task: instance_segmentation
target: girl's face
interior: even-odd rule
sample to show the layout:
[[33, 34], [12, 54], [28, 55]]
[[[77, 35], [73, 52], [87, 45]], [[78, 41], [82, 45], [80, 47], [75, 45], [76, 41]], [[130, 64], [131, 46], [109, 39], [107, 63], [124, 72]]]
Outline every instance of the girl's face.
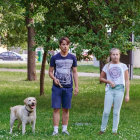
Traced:
[[65, 54], [66, 53], [68, 53], [69, 49], [69, 44], [67, 44], [67, 43], [64, 39], [60, 45], [61, 52]]
[[114, 63], [119, 63], [120, 59], [120, 54], [119, 50], [114, 50], [111, 54], [110, 58], [111, 56], [111, 61]]

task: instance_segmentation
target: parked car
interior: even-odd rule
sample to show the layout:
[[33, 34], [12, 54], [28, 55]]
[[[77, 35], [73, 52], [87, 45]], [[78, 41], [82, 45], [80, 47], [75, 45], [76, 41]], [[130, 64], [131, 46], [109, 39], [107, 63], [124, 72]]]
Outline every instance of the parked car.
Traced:
[[4, 52], [0, 53], [0, 60], [11, 61], [20, 60], [18, 61], [22, 61], [25, 59], [19, 54], [14, 52], [8, 51], [6, 52]]

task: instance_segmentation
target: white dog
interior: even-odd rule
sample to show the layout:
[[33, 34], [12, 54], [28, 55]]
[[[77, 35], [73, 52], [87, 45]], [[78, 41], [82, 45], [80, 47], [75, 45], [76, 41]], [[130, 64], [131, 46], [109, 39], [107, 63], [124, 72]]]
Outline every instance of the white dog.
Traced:
[[35, 133], [35, 129], [36, 117], [36, 105], [37, 103], [36, 98], [32, 97], [29, 97], [25, 99], [24, 102], [25, 105], [19, 105], [9, 108], [11, 109], [10, 120], [10, 133], [12, 133], [13, 125], [15, 120], [18, 120], [19, 121], [18, 128], [19, 128], [22, 123], [22, 132], [23, 136], [25, 134], [25, 130], [26, 124], [30, 123], [31, 125], [32, 123], [32, 132]]

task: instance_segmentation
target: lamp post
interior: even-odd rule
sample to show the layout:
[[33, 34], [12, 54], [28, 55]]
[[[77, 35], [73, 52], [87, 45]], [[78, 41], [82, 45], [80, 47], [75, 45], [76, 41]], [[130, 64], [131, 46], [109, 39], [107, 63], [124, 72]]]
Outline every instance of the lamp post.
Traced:
[[107, 30], [107, 35], [110, 36], [111, 36], [111, 28], [107, 25], [105, 25], [105, 26]]
[[[130, 50], [130, 74], [129, 72], [130, 80], [134, 79], [133, 78], [133, 71], [134, 57], [134, 51], [132, 50]], [[134, 43], [134, 32], [132, 32], [131, 37], [131, 41], [133, 45]]]

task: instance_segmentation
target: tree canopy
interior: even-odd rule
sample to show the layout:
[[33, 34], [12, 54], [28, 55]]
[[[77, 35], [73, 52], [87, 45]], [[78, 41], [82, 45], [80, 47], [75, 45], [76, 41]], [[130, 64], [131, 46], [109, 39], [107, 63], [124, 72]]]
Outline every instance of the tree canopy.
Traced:
[[8, 47], [12, 47], [12, 46], [16, 47], [20, 47], [25, 48], [27, 45], [27, 31], [25, 26], [25, 22], [23, 14], [24, 13], [24, 9], [19, 6], [18, 3], [14, 0], [3, 0], [5, 1], [0, 1], [0, 28], [1, 44], [6, 45]]
[[[64, 28], [59, 31], [61, 31], [61, 35], [65, 35], [69, 36], [74, 43], [78, 44], [76, 50], [77, 53], [83, 49], [89, 49], [89, 53], [91, 53], [95, 55], [98, 60], [102, 60], [105, 61], [109, 54], [109, 50], [114, 47], [118, 48], [124, 53], [125, 53], [133, 47], [130, 41], [130, 37], [133, 30], [134, 32], [136, 25], [132, 26], [133, 22], [137, 19], [137, 15], [139, 15], [139, 13], [135, 6], [134, 2], [125, 0], [123, 1], [115, 1], [104, 0], [106, 1], [93, 0], [87, 1], [89, 0], [73, 1], [72, 0], [67, 2], [63, 3], [64, 11], [66, 11], [65, 15], [70, 23], [70, 25], [69, 26], [65, 26]], [[111, 28], [111, 35], [108, 35], [107, 30]]]
[[[0, 29], [0, 33], [1, 39], [3, 44], [7, 44], [7, 46], [25, 46], [27, 39], [27, 30], [25, 26], [25, 16], [29, 14], [27, 8], [29, 3], [34, 3], [34, 9], [30, 15], [35, 21], [34, 25], [36, 32], [35, 41], [36, 39], [36, 46], [46, 46], [43, 48], [49, 50], [58, 48], [58, 44], [54, 41], [54, 37], [56, 40], [62, 36], [67, 36], [71, 39], [72, 45], [75, 49], [74, 50], [78, 57], [81, 53], [83, 49], [88, 49], [90, 53], [95, 55], [98, 60], [104, 60], [108, 56], [110, 48], [115, 47], [119, 48], [125, 54], [127, 50], [132, 49], [132, 45], [130, 42], [130, 36], [133, 30], [137, 34], [135, 35], [139, 35], [139, 16], [140, 14], [139, 1], [133, 0], [134, 1], [128, 0], [106, 0], [102, 1], [98, 0], [56, 0], [51, 1], [49, 0], [36, 1], [30, 0], [29, 1], [23, 0], [24, 1], [18, 0], [6, 0], [0, 2], [0, 20], [1, 24]], [[107, 28], [112, 30], [110, 37], [107, 32]], [[132, 26], [133, 22], [136, 25]]]

